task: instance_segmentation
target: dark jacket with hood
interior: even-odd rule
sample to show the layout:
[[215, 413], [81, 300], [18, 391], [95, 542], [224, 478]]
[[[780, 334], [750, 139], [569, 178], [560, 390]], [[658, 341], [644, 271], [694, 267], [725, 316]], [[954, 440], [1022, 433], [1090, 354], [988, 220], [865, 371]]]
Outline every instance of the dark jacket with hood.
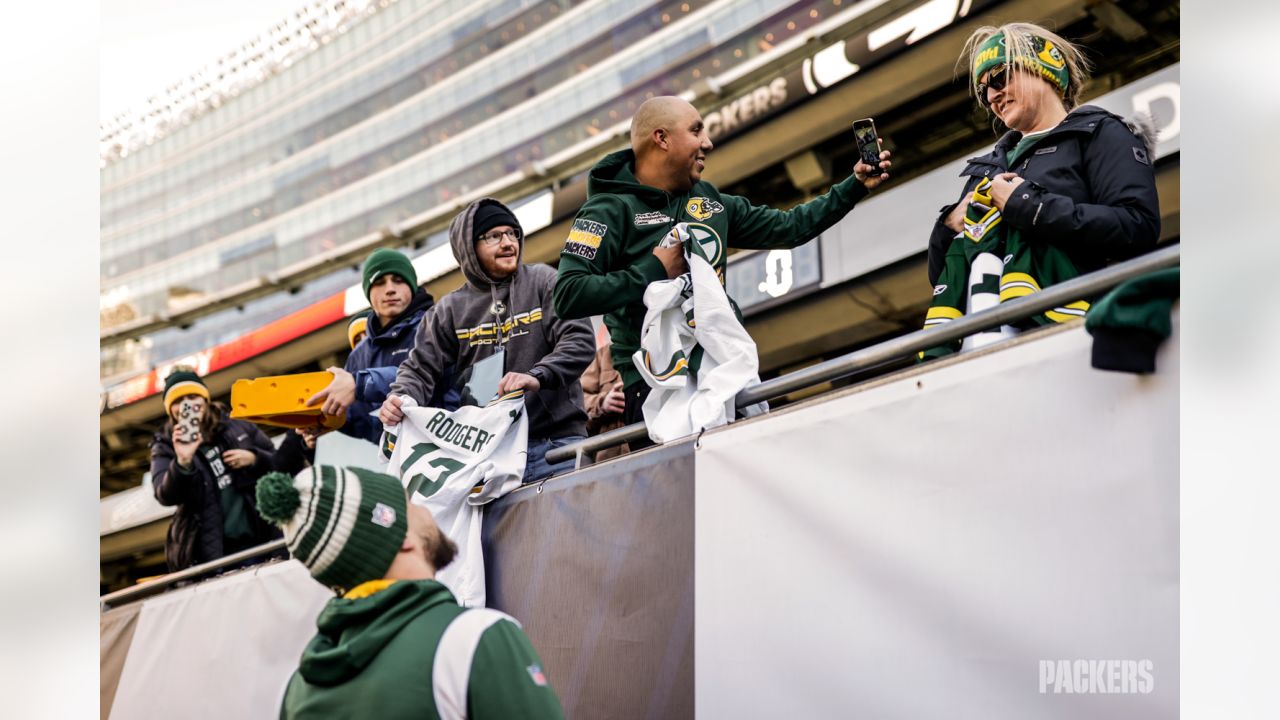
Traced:
[[[711, 183], [699, 180], [685, 193], [676, 195], [640, 183], [635, 176], [635, 154], [629, 149], [609, 154], [592, 168], [588, 177], [588, 200], [577, 214], [559, 263], [559, 281], [555, 289], [555, 309], [562, 317], [583, 318], [602, 314], [612, 337], [612, 361], [627, 388], [642, 382], [631, 357], [638, 348], [645, 311], [642, 295], [650, 283], [668, 278], [662, 263], [651, 252], [677, 222], [698, 223], [708, 229], [708, 240], [700, 241], [723, 283], [728, 248], [792, 248], [809, 241], [840, 221], [868, 191], [853, 175], [832, 187], [827, 194], [786, 211], [753, 205], [744, 197], [722, 194]], [[733, 308], [741, 321], [741, 313], [733, 302]]]
[[[541, 389], [525, 399], [530, 425], [529, 440], [586, 435], [586, 420], [580, 378], [595, 353], [594, 334], [589, 320], [562, 320], [551, 307], [557, 271], [546, 265], [518, 264], [517, 271], [502, 281], [492, 281], [483, 270], [476, 254], [473, 227], [476, 210], [483, 204], [500, 202], [489, 197], [473, 202], [454, 219], [448, 231], [453, 252], [466, 279], [466, 284], [442, 298], [419, 327], [413, 351], [400, 367], [390, 393], [408, 395], [423, 406], [441, 384], [450, 364], [459, 372], [505, 349], [504, 372], [520, 372], [536, 377]], [[518, 248], [522, 256], [524, 239], [522, 230]]]
[[[1051, 243], [1064, 250], [1080, 275], [1097, 270], [1110, 262], [1130, 258], [1153, 249], [1160, 234], [1160, 214], [1152, 164], [1156, 133], [1149, 119], [1126, 120], [1099, 107], [1086, 105], [1072, 110], [1066, 118], [1018, 156], [1011, 168], [1006, 159], [1022, 138], [1022, 134], [1011, 130], [1004, 134], [990, 153], [970, 159], [961, 174], [966, 180], [961, 202], [970, 196], [981, 179], [1012, 170], [1026, 181], [1018, 185], [1002, 212], [1003, 221], [1018, 229], [1027, 241]], [[942, 224], [956, 204], [952, 203], [942, 209], [929, 240], [928, 265], [930, 285], [937, 285], [948, 249], [956, 233]]]
[[433, 305], [432, 295], [417, 287], [406, 309], [386, 327], [382, 327], [379, 318], [371, 310], [369, 314], [366, 337], [349, 353], [344, 369], [355, 377], [356, 399], [348, 409], [346, 422], [339, 432], [377, 444], [383, 428], [377, 417], [369, 414], [377, 412], [385, 399], [398, 367], [408, 356], [413, 347], [416, 331], [423, 317]]
[[[318, 632], [304, 650], [299, 668], [287, 685], [280, 713], [283, 719], [375, 718], [383, 720], [410, 718], [427, 720], [448, 717], [436, 700], [442, 693], [433, 685], [437, 650], [448, 625], [469, 610], [462, 609], [444, 586], [433, 580], [400, 580], [372, 594], [354, 599], [336, 598], [329, 601], [317, 619]], [[561, 706], [543, 671], [539, 658], [522, 630], [508, 619], [499, 619], [482, 632], [468, 667], [455, 667], [446, 675], [462, 675], [467, 681], [464, 713], [474, 720], [518, 718], [563, 718]]]
[[274, 446], [261, 430], [251, 423], [229, 418], [220, 405], [211, 405], [209, 411], [219, 413], [221, 421], [212, 440], [206, 439], [194, 455], [190, 472], [184, 471], [177, 463], [172, 439], [173, 423], [168, 420], [152, 440], [150, 470], [155, 497], [163, 506], [178, 506], [168, 529], [165, 547], [166, 561], [171, 572], [224, 557], [223, 514], [217, 483], [217, 473], [203, 453], [205, 448], [215, 446], [222, 450], [243, 449], [253, 452], [256, 463], [245, 469], [224, 468], [231, 478], [231, 487], [245, 500], [253, 546], [282, 536], [277, 529], [260, 518], [256, 511], [256, 484], [261, 476], [273, 470]]

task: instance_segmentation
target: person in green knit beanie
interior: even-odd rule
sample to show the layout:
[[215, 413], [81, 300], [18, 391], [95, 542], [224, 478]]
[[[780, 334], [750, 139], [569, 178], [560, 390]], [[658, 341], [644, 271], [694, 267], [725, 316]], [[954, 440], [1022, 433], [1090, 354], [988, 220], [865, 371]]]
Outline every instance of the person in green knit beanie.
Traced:
[[373, 251], [367, 258], [362, 269], [362, 288], [365, 296], [369, 297], [372, 286], [379, 280], [388, 275], [398, 276], [407, 284], [412, 287], [417, 287], [416, 271], [409, 258], [401, 252], [388, 248], [380, 248]]
[[434, 580], [435, 572], [451, 562], [457, 550], [424, 508], [409, 504], [397, 478], [368, 470], [320, 465], [292, 476], [273, 472], [258, 482], [257, 507], [263, 518], [282, 529], [290, 555], [303, 564], [317, 581], [338, 591], [317, 617], [318, 632], [304, 649], [299, 667], [287, 684], [280, 710], [280, 718], [376, 717], [385, 720], [400, 718], [563, 718], [562, 708], [536, 653], [517, 621], [501, 612], [484, 608], [463, 609], [445, 586]]
[[[369, 254], [362, 267], [362, 289], [371, 309], [353, 319], [346, 329], [351, 350], [342, 367], [333, 366], [326, 369], [334, 376], [331, 382], [306, 401], [309, 406], [319, 406], [325, 414], [333, 416], [346, 415], [346, 420], [338, 432], [376, 444], [384, 428], [373, 414], [383, 402], [401, 364], [413, 348], [417, 327], [435, 303], [431, 294], [419, 286], [413, 262], [402, 252], [389, 248], [379, 248]], [[312, 446], [321, 430], [307, 428], [298, 430]], [[445, 404], [445, 392], [443, 388], [436, 401]], [[356, 343], [355, 338], [362, 333], [364, 338]]]

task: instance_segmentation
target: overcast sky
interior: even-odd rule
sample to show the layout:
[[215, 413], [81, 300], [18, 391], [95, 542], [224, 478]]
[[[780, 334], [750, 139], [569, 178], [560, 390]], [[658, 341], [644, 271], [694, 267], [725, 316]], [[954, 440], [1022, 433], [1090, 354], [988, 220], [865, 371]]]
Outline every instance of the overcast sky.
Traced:
[[99, 77], [100, 81], [99, 121], [142, 104], [149, 98], [256, 37], [273, 25], [314, 0], [101, 0]]

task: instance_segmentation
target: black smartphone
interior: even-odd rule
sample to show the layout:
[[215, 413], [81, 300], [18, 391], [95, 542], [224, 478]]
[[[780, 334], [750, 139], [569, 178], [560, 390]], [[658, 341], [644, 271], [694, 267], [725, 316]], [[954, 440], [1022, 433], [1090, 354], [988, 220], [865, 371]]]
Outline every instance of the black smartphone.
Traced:
[[881, 172], [880, 165], [880, 147], [873, 119], [865, 118], [854, 122], [853, 127], [860, 158], [862, 162], [876, 169], [876, 177]]

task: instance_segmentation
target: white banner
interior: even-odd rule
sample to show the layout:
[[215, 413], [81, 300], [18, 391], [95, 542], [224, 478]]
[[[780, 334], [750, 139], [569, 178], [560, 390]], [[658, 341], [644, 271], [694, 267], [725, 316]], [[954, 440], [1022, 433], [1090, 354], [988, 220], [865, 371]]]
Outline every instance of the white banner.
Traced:
[[707, 433], [696, 456], [696, 709], [700, 718], [1176, 718], [1179, 693], [1179, 372], [1176, 334], [1160, 351], [1153, 377], [1106, 372], [1090, 368], [1091, 339], [1079, 325], [1005, 345], [822, 402]]
[[316, 617], [333, 594], [314, 580], [300, 563], [290, 560], [160, 595], [144, 602], [116, 691], [110, 720], [166, 718], [265, 720], [277, 719], [286, 683], [297, 667], [305, 645], [316, 632]]

